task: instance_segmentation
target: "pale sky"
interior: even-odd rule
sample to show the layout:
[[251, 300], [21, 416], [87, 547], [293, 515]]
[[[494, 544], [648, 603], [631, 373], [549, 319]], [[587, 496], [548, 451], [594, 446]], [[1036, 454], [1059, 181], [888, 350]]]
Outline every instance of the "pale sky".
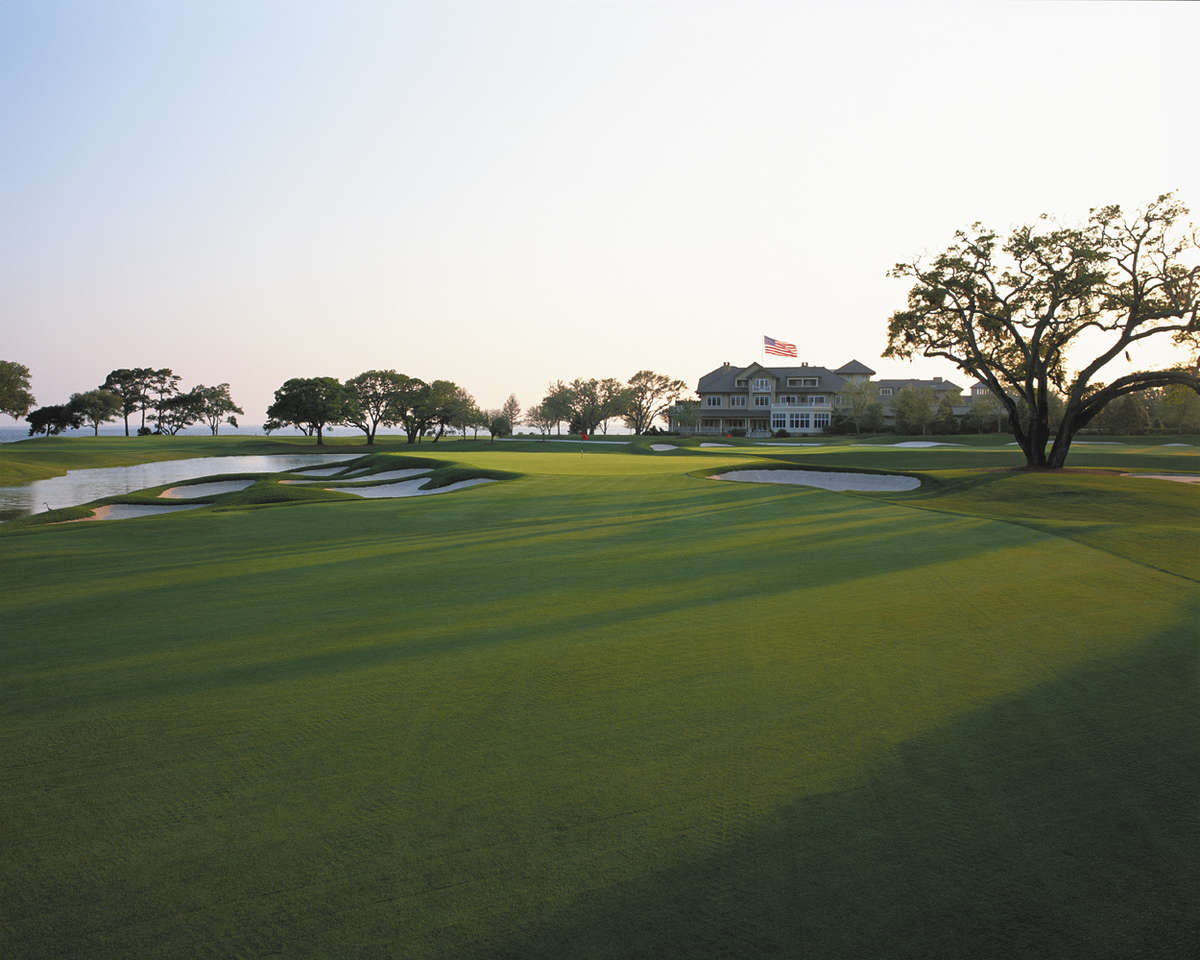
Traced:
[[1002, 230], [1046, 212], [1080, 222], [1091, 207], [1116, 201], [1132, 208], [1173, 189], [1200, 214], [1200, 140], [1193, 102], [1200, 5], [1184, 3], [582, 3], [110, 2], [0, 3], [0, 357], [29, 365], [39, 406], [98, 385], [112, 367], [170, 366], [191, 384], [229, 382], [248, 423], [260, 423], [275, 388], [290, 376], [350, 376], [374, 367], [460, 382], [485, 406], [498, 406], [511, 391], [528, 407], [551, 380], [663, 371], [690, 383], [725, 360], [741, 365], [759, 358], [762, 334], [798, 343], [800, 359], [834, 368], [854, 357], [886, 376], [961, 376], [948, 363], [880, 361], [888, 315], [903, 304], [907, 286], [884, 275], [894, 261], [943, 247], [955, 229], [980, 219]]

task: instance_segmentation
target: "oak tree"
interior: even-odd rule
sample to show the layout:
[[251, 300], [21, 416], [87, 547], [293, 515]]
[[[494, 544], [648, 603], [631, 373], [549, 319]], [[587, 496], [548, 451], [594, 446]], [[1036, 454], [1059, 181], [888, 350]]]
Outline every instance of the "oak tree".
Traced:
[[[908, 359], [917, 356], [947, 359], [985, 384], [1007, 415], [1010, 427], [1030, 467], [1062, 468], [1074, 437], [1116, 397], [1175, 384], [1200, 392], [1198, 372], [1181, 365], [1124, 374], [1104, 382], [1104, 369], [1150, 339], [1195, 344], [1200, 337], [1200, 267], [1194, 230], [1183, 223], [1188, 209], [1168, 193], [1129, 216], [1116, 205], [1093, 209], [1082, 227], [1059, 226], [1044, 217], [1036, 224], [1016, 228], [1005, 238], [979, 224], [955, 234], [952, 243], [936, 257], [897, 264], [888, 275], [912, 281], [906, 308], [892, 314], [884, 356]], [[1057, 390], [1066, 400], [1058, 424], [1051, 423], [1051, 397]], [[1092, 358], [1079, 358], [1083, 339], [1101, 344]]]

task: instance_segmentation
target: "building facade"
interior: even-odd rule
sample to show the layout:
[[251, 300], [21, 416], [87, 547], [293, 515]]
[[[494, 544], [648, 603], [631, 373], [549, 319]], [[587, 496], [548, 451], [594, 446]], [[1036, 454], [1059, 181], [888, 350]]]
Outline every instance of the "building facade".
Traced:
[[867, 382], [875, 385], [886, 416], [891, 414], [891, 398], [907, 385], [931, 388], [937, 398], [948, 394], [956, 407], [961, 404], [961, 389], [940, 377], [929, 380], [870, 380], [876, 372], [853, 359], [837, 370], [807, 364], [785, 367], [767, 367], [757, 362], [740, 368], [727, 363], [700, 378], [697, 388], [700, 406], [696, 425], [689, 432], [711, 435], [722, 435], [735, 431], [745, 431], [746, 436], [767, 436], [779, 430], [794, 434], [818, 434], [830, 426], [841, 395], [850, 384]]

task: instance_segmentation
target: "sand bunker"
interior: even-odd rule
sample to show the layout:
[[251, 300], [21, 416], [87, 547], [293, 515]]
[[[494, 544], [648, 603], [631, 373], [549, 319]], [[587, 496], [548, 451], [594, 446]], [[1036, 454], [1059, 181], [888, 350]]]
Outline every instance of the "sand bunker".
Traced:
[[959, 443], [931, 441], [907, 441], [895, 443], [891, 446], [902, 448], [924, 448], [940, 446], [963, 446]]
[[711, 476], [711, 479], [758, 483], [792, 484], [816, 487], [832, 491], [905, 491], [915, 489], [920, 486], [920, 480], [914, 477], [894, 475], [810, 471], [805, 470], [739, 470]]
[[211, 496], [244, 490], [256, 482], [251, 479], [241, 480], [221, 481], [172, 487], [160, 493], [158, 498], [175, 499], [193, 499], [198, 497]]
[[1178, 442], [1176, 443], [1166, 443], [1161, 446], [1168, 447], [1189, 447], [1193, 445], [1186, 443]]
[[721, 443], [707, 442], [703, 442], [699, 445], [702, 447], [729, 447], [734, 446], [731, 444]]
[[1200, 485], [1200, 475], [1168, 474], [1145, 474], [1123, 473], [1122, 477], [1165, 480], [1189, 484], [1196, 484]]
[[660, 452], [678, 449], [677, 446], [670, 444], [651, 444], [649, 448], [653, 451]]
[[419, 489], [421, 485], [428, 481], [419, 478], [399, 483], [383, 484], [372, 486], [348, 487], [325, 487], [326, 490], [350, 494], [364, 498], [392, 498], [421, 496], [439, 494], [496, 481], [485, 478], [478, 478], [461, 481], [432, 489]]
[[182, 505], [158, 505], [114, 504], [97, 507], [91, 516], [68, 522], [83, 522], [101, 520], [120, 520], [189, 510], [210, 505], [206, 503]]

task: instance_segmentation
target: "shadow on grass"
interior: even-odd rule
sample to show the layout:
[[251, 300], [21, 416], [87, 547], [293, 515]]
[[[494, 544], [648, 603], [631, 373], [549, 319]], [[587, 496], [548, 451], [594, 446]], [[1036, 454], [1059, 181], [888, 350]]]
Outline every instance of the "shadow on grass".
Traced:
[[1200, 726], [1197, 722], [1196, 631], [1187, 626], [1165, 633], [1125, 657], [1092, 664], [1025, 693], [996, 702], [897, 748], [875, 763], [861, 784], [851, 790], [803, 798], [778, 809], [768, 818], [690, 845], [716, 850], [705, 858], [626, 886], [590, 892], [560, 914], [519, 920], [520, 938], [478, 945], [477, 957], [557, 957], [1070, 958], [1165, 958], [1194, 956], [1200, 937], [1200, 859]]

